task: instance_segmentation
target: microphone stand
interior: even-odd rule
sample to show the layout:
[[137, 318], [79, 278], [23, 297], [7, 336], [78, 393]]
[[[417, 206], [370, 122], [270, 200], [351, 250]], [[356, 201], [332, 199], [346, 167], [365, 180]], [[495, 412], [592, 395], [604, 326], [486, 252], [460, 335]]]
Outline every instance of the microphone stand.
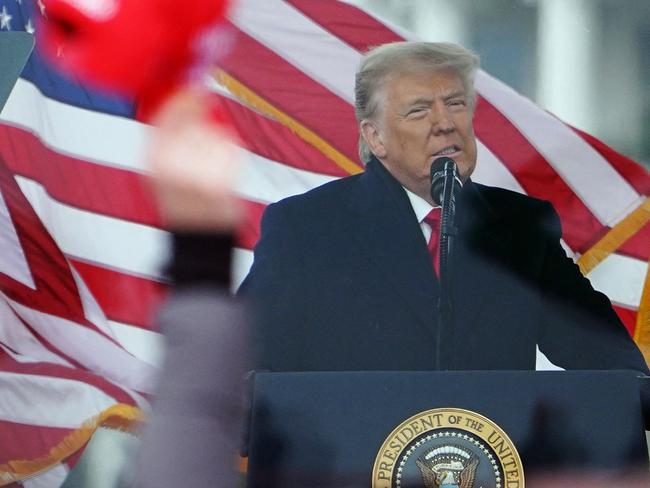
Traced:
[[[438, 314], [436, 370], [442, 369], [443, 362], [441, 357], [442, 349], [441, 341], [444, 336], [443, 331], [451, 330], [452, 326], [453, 314], [451, 287], [451, 263], [450, 259], [454, 237], [457, 233], [455, 225], [455, 206], [454, 185], [456, 185], [457, 171], [455, 163], [451, 159], [444, 164], [444, 183], [442, 195], [431, 195], [434, 201], [441, 200], [441, 222], [439, 236], [440, 262], [439, 270], [440, 274], [440, 291], [438, 305]], [[450, 359], [454, 357], [453, 351], [448, 351]], [[446, 346], [451, 347], [452, 341]]]

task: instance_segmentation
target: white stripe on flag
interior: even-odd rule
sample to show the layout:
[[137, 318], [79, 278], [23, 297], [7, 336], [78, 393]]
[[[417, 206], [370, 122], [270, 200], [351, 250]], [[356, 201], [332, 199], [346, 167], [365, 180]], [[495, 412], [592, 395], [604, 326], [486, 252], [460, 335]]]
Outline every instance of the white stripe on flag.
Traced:
[[115, 399], [111, 397], [96, 387], [80, 381], [39, 375], [0, 372], [0, 389], [3, 393], [0, 397], [0, 420], [38, 426], [65, 428], [74, 429], [79, 427], [81, 423], [117, 403]]
[[3, 298], [0, 298], [0, 343], [4, 344], [8, 347], [2, 349], [14, 359], [19, 362], [48, 362], [65, 366], [73, 367], [68, 361], [46, 348], [19, 319], [13, 310]]
[[338, 178], [291, 167], [247, 151], [242, 152], [248, 156], [248, 162], [244, 165], [236, 186], [236, 190], [239, 195], [246, 199], [263, 203], [272, 203], [287, 197], [299, 194]]
[[[48, 231], [66, 255], [139, 276], [155, 279], [161, 279], [160, 266], [167, 260], [169, 251], [168, 233], [157, 228], [127, 221], [76, 208], [53, 199], [39, 183], [27, 178], [17, 176], [16, 181]], [[251, 162], [245, 165], [238, 187], [238, 193], [245, 198], [263, 203], [271, 203], [331, 181], [336, 178], [290, 167], [248, 152]]]
[[640, 204], [642, 199], [623, 177], [617, 173], [610, 163], [606, 160], [563, 122], [541, 109], [506, 85], [481, 71], [477, 76], [476, 83], [478, 91], [518, 128], [539, 153], [543, 155], [555, 170], [583, 202], [604, 225], [614, 225]]
[[519, 193], [526, 194], [526, 193], [519, 183], [505, 166], [482, 142], [477, 141], [478, 157], [476, 168], [471, 179], [479, 183], [492, 186], [496, 186], [514, 191]]
[[253, 251], [239, 248], [235, 248], [233, 252], [232, 268], [232, 279], [231, 288], [233, 292], [237, 290], [246, 276], [253, 262]]
[[72, 106], [47, 98], [30, 82], [19, 78], [0, 116], [0, 120], [12, 125], [26, 129], [39, 136], [46, 145], [58, 152], [92, 162], [100, 162], [104, 165], [140, 172], [144, 171], [143, 164], [149, 130], [148, 126], [131, 119], [87, 110]]
[[68, 467], [65, 463], [60, 463], [46, 471], [21, 482], [24, 488], [57, 488], [62, 486], [66, 479], [70, 471]]
[[636, 309], [640, 306], [642, 292], [646, 275], [648, 272], [648, 263], [638, 259], [613, 253], [604, 260], [587, 275], [594, 288], [604, 293], [614, 302], [630, 308]]
[[564, 371], [564, 369], [552, 363], [540, 349], [536, 345], [536, 362], [535, 371]]
[[0, 191], [0, 250], [0, 272], [29, 287], [35, 290], [35, 286], [31, 272], [18, 238], [13, 222], [3, 196]]
[[116, 336], [118, 341], [125, 349], [136, 357], [155, 367], [161, 367], [166, 343], [164, 336], [160, 333], [127, 324], [109, 320], [108, 323]]
[[[285, 2], [278, 0], [241, 0], [236, 3], [229, 16], [235, 25], [244, 32], [266, 46], [300, 70], [349, 103], [353, 104], [354, 74], [362, 57], [359, 53]], [[278, 25], [291, 26], [291, 29], [278, 29]]]
[[73, 266], [69, 266], [72, 275], [78, 290], [84, 312], [84, 316], [100, 330], [110, 337], [116, 340], [116, 337], [113, 331], [108, 325], [106, 317], [104, 313], [97, 303], [94, 297], [83, 280]]
[[66, 319], [43, 313], [9, 299], [5, 297], [11, 306], [21, 318], [31, 325], [33, 329], [56, 348], [91, 371], [126, 387], [140, 392], [151, 393], [154, 389], [156, 370], [153, 366], [138, 359], [119, 346], [97, 332], [89, 328]]
[[39, 183], [23, 177], [16, 177], [16, 181], [48, 231], [65, 254], [83, 260], [99, 264], [136, 275], [157, 279], [161, 277], [160, 270], [169, 253], [168, 233], [159, 229], [75, 208], [57, 201], [50, 197]]

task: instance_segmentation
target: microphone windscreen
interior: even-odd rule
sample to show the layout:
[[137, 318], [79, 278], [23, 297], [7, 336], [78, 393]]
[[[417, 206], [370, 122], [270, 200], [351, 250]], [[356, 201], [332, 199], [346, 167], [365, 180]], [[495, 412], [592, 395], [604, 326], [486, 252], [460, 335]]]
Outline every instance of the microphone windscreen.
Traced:
[[434, 160], [431, 165], [430, 174], [430, 178], [433, 183], [434, 176], [438, 173], [440, 177], [444, 177], [444, 171], [445, 167], [448, 162], [455, 166], [456, 164], [454, 160], [448, 157], [439, 157]]
[[456, 164], [454, 160], [448, 157], [437, 157], [432, 163], [430, 171], [431, 187], [431, 196], [434, 203], [438, 205], [442, 205], [442, 195], [444, 187], [446, 169], [451, 169], [454, 175], [456, 174]]

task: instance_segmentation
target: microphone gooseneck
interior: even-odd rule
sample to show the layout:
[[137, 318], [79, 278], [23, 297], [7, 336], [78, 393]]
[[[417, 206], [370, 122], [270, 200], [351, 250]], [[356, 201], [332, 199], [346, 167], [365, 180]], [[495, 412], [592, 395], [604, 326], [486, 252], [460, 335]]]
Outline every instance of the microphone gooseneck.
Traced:
[[441, 206], [441, 216], [439, 238], [440, 262], [440, 292], [438, 304], [438, 322], [436, 348], [436, 369], [449, 369], [452, 365], [454, 360], [453, 341], [448, 341], [444, 348], [445, 360], [442, 359], [443, 350], [442, 345], [443, 337], [448, 337], [452, 327], [453, 313], [451, 290], [451, 265], [450, 258], [452, 251], [453, 238], [457, 231], [454, 223], [455, 217], [455, 195], [460, 189], [462, 184], [458, 176], [457, 165], [453, 159], [446, 157], [440, 157], [433, 161], [430, 172], [431, 180], [431, 195], [433, 202]]

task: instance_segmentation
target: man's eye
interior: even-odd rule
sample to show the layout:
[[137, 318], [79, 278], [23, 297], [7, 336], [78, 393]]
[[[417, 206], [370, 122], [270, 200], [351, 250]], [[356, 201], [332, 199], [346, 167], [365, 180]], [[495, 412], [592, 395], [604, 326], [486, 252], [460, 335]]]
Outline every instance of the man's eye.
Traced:
[[424, 115], [426, 112], [426, 108], [413, 108], [406, 114], [409, 116], [415, 116], [415, 117]]
[[465, 100], [461, 99], [453, 99], [448, 101], [448, 105], [451, 106], [465, 106]]

